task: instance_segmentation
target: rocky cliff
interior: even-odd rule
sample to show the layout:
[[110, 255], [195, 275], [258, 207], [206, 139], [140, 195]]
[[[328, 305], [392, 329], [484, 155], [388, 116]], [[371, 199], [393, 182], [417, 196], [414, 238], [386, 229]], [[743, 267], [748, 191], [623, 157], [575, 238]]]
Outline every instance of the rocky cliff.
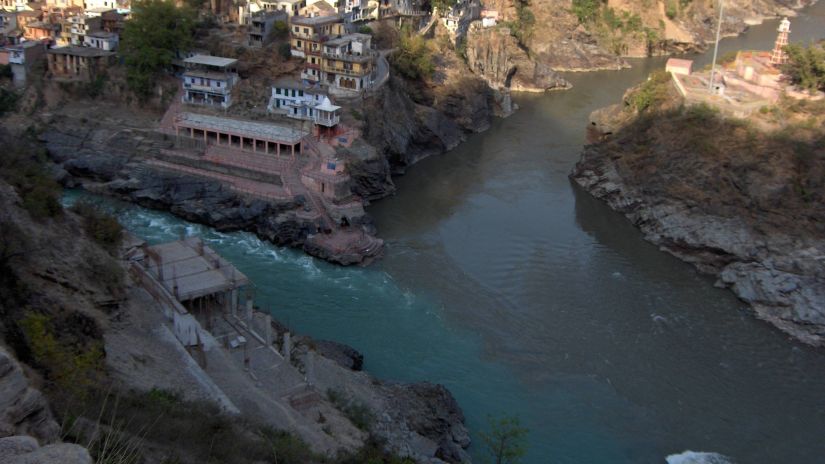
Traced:
[[722, 118], [713, 109], [701, 106], [685, 108], [670, 104], [638, 114], [627, 104], [594, 113], [590, 133], [592, 144], [586, 146], [571, 176], [577, 184], [624, 215], [642, 230], [646, 238], [666, 251], [719, 278], [717, 284], [731, 289], [738, 297], [751, 305], [757, 315], [806, 343], [825, 346], [825, 221], [825, 134], [822, 130], [825, 111], [821, 104], [794, 103], [754, 117], [749, 122]]

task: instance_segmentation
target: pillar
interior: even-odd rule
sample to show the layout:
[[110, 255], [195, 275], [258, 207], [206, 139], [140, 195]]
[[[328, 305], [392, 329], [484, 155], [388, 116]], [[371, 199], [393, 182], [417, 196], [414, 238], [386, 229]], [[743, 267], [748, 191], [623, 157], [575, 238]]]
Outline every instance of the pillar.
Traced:
[[295, 146], [293, 143], [291, 146], [291, 152], [293, 159], [295, 156]]
[[280, 156], [280, 142], [277, 142], [276, 147], [276, 154], [279, 158]]
[[[245, 310], [244, 319], [247, 320], [251, 319], [251, 315], [253, 311], [253, 302], [252, 298], [247, 298], [246, 303], [244, 310]], [[237, 313], [233, 314], [237, 316]]]
[[267, 346], [271, 346], [273, 343], [272, 330], [271, 319], [272, 321], [271, 315], [267, 314], [263, 317], [264, 321], [264, 333], [263, 335]]
[[235, 314], [237, 313], [239, 298], [239, 294], [238, 289], [233, 289], [231, 292], [231, 297], [230, 306], [231, 314]]
[[290, 362], [291, 344], [290, 336], [290, 332], [284, 332], [283, 341], [283, 356], [287, 362]]

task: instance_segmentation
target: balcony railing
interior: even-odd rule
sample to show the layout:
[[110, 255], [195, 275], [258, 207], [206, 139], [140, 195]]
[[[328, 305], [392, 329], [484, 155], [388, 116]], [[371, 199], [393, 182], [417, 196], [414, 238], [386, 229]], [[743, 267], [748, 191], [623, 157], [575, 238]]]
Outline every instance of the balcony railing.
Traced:
[[219, 87], [207, 85], [203, 85], [187, 83], [183, 84], [184, 89], [213, 93], [217, 94], [226, 95], [230, 93], [230, 87]]
[[363, 69], [365, 70], [358, 70], [342, 68], [329, 66], [325, 66], [323, 71], [339, 74], [358, 77], [362, 77], [369, 74], [369, 70]]
[[316, 124], [325, 126], [330, 127], [337, 125], [340, 121], [340, 116], [336, 115], [328, 118], [316, 116], [314, 120]]

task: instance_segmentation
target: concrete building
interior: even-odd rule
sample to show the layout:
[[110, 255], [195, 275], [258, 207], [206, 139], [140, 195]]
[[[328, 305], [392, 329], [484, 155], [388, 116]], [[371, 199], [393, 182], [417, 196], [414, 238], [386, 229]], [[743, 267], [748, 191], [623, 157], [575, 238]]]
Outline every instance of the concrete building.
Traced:
[[497, 10], [485, 9], [481, 11], [481, 15], [482, 27], [487, 28], [496, 26], [499, 19], [499, 14]]
[[330, 16], [338, 13], [338, 9], [330, 3], [325, 0], [319, 0], [311, 3], [307, 6], [301, 9], [300, 15], [307, 17]]
[[215, 146], [279, 156], [283, 154], [294, 156], [302, 153], [303, 140], [307, 132], [284, 126], [268, 123], [233, 119], [190, 113], [181, 113], [175, 119], [174, 125], [177, 136], [193, 138]]
[[45, 54], [45, 47], [42, 42], [34, 41], [27, 41], [13, 45], [9, 45], [0, 49], [0, 64], [6, 64], [10, 65], [13, 75], [13, 81], [16, 86], [21, 87], [25, 85], [27, 81], [27, 76], [29, 71], [35, 63], [42, 59]]
[[117, 0], [83, 0], [83, 6], [85, 10], [100, 9], [115, 10], [118, 8], [118, 4]]
[[[290, 39], [292, 56], [299, 57], [305, 57], [311, 54], [319, 57], [322, 53], [322, 44], [331, 38], [337, 37], [346, 33], [342, 15], [331, 15], [333, 16], [315, 17], [312, 18], [300, 16], [294, 17], [290, 19]], [[320, 62], [317, 62], [318, 68], [320, 70]]]
[[72, 45], [83, 45], [85, 36], [90, 33], [102, 30], [102, 18], [99, 16], [89, 16], [88, 13], [70, 16], [68, 19], [70, 30], [70, 41]]
[[251, 284], [247, 277], [203, 242], [200, 238], [188, 237], [179, 241], [150, 246], [142, 245], [143, 259], [131, 269], [133, 275], [156, 299], [163, 300], [168, 304], [163, 306], [172, 322], [175, 336], [187, 348], [202, 348], [204, 335], [201, 326], [211, 331], [215, 318], [221, 314], [235, 316], [244, 311], [251, 311], [251, 300], [242, 302], [242, 291]]
[[119, 43], [119, 36], [115, 33], [103, 31], [96, 31], [90, 33], [84, 37], [84, 45], [86, 46], [108, 51], [116, 51]]
[[693, 61], [684, 59], [670, 58], [666, 63], [666, 72], [670, 72], [671, 74], [684, 75], [691, 75]]
[[367, 34], [349, 34], [339, 38], [328, 40], [323, 44], [322, 83], [340, 89], [359, 91], [371, 86], [371, 75], [374, 68], [375, 54], [371, 49], [371, 36]]
[[12, 12], [8, 12], [2, 11], [0, 14], [0, 44], [5, 43], [7, 37], [12, 36], [12, 33], [17, 30], [17, 17], [16, 13]]
[[281, 11], [286, 12], [289, 17], [300, 15], [300, 10], [306, 6], [306, 0], [259, 0], [257, 2], [261, 9], [268, 11]]
[[183, 60], [186, 70], [183, 74], [182, 79], [184, 94], [181, 100], [185, 103], [203, 105], [216, 106], [227, 109], [232, 104], [231, 91], [239, 79], [235, 69], [237, 63], [236, 59], [204, 55], [196, 55]]
[[272, 92], [268, 108], [270, 112], [284, 115], [291, 118], [311, 121], [318, 126], [332, 127], [340, 123], [340, 107], [332, 105], [326, 93], [316, 88], [309, 87], [301, 83], [290, 80], [281, 80], [272, 86]]
[[57, 33], [56, 25], [41, 21], [34, 21], [27, 23], [23, 29], [23, 37], [29, 41], [49, 41], [53, 40]]
[[274, 28], [277, 21], [287, 21], [288, 17], [286, 13], [281, 11], [264, 11], [249, 15], [247, 22], [248, 26], [247, 35], [247, 42], [249, 46], [260, 47], [268, 44], [272, 41], [270, 36]]
[[102, 29], [107, 32], [111, 32], [120, 35], [123, 29], [124, 25], [124, 15], [115, 11], [110, 10], [105, 12], [101, 14], [102, 25]]
[[0, 10], [13, 12], [14, 11], [26, 11], [28, 8], [28, 0], [0, 0]]
[[90, 81], [107, 69], [113, 61], [115, 54], [111, 52], [89, 47], [68, 46], [47, 50], [48, 68], [49, 73], [56, 79]]

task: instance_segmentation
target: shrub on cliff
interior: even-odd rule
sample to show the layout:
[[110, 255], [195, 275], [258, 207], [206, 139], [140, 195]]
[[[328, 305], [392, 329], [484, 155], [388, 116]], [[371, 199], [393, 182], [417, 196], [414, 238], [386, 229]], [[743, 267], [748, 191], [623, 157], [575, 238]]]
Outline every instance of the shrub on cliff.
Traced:
[[45, 153], [30, 144], [28, 140], [18, 140], [14, 143], [0, 136], [0, 144], [6, 148], [0, 159], [0, 176], [15, 188], [22, 201], [23, 206], [33, 217], [40, 218], [57, 216], [63, 210], [58, 200], [62, 188], [47, 174], [45, 166]]
[[666, 100], [668, 95], [668, 88], [671, 78], [670, 73], [663, 71], [658, 71], [651, 74], [648, 80], [643, 83], [629, 98], [630, 105], [637, 111], [642, 112], [652, 107], [657, 106]]
[[123, 233], [123, 229], [117, 219], [101, 210], [97, 205], [86, 201], [80, 201], [72, 206], [71, 210], [83, 218], [84, 228], [89, 236], [108, 251], [112, 254], [119, 245], [122, 239]]
[[125, 25], [122, 36], [122, 52], [127, 69], [127, 84], [141, 98], [147, 98], [154, 88], [155, 80], [162, 71], [170, 66], [177, 52], [187, 50], [192, 42], [192, 35], [195, 22], [195, 14], [188, 6], [177, 7], [171, 0], [140, 0], [133, 4], [132, 17]]
[[601, 6], [604, 2], [604, 0], [573, 0], [571, 12], [577, 17], [579, 23], [586, 23], [595, 20], [598, 16]]
[[825, 50], [822, 46], [812, 44], [806, 47], [796, 44], [791, 44], [785, 47], [785, 50], [788, 55], [788, 61], [782, 68], [783, 72], [790, 77], [792, 83], [806, 90], [812, 91], [819, 90], [825, 91]]
[[435, 69], [432, 61], [432, 52], [426, 39], [416, 34], [403, 34], [400, 39], [399, 50], [395, 52], [392, 57], [391, 62], [395, 70], [405, 77], [414, 80], [427, 78], [431, 77]]

